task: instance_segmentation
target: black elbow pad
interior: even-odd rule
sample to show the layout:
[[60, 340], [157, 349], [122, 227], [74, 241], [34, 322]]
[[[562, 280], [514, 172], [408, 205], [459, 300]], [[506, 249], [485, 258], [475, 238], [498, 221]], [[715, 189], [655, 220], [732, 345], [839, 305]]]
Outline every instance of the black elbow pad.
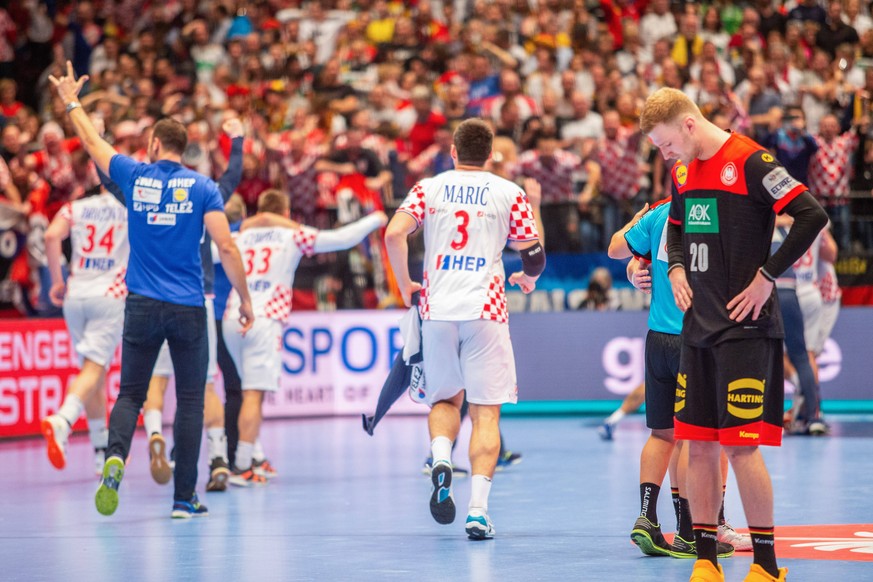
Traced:
[[537, 277], [543, 272], [546, 262], [545, 252], [541, 244], [538, 241], [536, 244], [526, 249], [520, 251], [521, 260], [524, 274], [531, 277]]

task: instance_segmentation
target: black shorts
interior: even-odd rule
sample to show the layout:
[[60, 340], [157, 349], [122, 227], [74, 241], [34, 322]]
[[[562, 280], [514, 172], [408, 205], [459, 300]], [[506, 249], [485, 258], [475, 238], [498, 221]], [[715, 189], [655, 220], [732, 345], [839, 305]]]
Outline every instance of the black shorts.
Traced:
[[645, 357], [645, 386], [646, 420], [649, 429], [672, 429], [674, 425], [674, 407], [682, 344], [680, 335], [662, 333], [650, 330], [646, 336]]
[[784, 391], [782, 339], [755, 338], [739, 340], [729, 340], [705, 349], [683, 344], [675, 403], [675, 439], [714, 441], [730, 446], [781, 445]]

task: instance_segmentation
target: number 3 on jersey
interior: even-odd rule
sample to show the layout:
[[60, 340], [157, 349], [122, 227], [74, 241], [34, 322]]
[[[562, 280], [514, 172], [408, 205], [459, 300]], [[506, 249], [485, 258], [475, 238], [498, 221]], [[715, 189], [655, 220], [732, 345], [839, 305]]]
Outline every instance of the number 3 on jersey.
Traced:
[[469, 225], [469, 215], [467, 211], [460, 210], [455, 213], [455, 217], [459, 219], [459, 224], [457, 225], [458, 233], [460, 236], [460, 240], [452, 240], [451, 245], [452, 249], [457, 251], [463, 249], [467, 245], [469, 237], [467, 229]]

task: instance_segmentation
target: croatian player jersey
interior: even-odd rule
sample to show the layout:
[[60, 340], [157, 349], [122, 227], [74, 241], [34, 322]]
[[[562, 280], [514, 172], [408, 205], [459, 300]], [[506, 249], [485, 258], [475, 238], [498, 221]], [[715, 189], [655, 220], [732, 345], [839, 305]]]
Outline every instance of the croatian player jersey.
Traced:
[[[301, 225], [295, 230], [279, 227], [253, 228], [240, 233], [236, 237], [236, 243], [240, 250], [254, 313], [256, 318], [267, 318], [284, 323], [290, 315], [292, 307], [292, 288], [295, 271], [302, 257], [313, 255], [318, 229]], [[240, 297], [234, 289], [230, 294], [225, 313], [227, 317], [237, 313], [240, 305]]]
[[398, 210], [410, 214], [424, 230], [425, 257], [419, 308], [423, 320], [464, 321], [483, 319], [504, 323], [508, 321], [504, 283], [505, 273], [502, 261], [502, 251], [508, 241], [534, 241], [539, 237], [531, 207], [523, 190], [513, 183], [485, 171], [460, 171], [452, 170], [421, 181], [414, 186]]
[[69, 278], [67, 282], [67, 296], [72, 298], [101, 297], [124, 298], [127, 294], [125, 278], [130, 249], [128, 240], [127, 211], [109, 192], [96, 196], [87, 197], [64, 205], [60, 211], [61, 216], [70, 223], [70, 234], [72, 249]]
[[820, 252], [823, 241], [823, 234], [819, 233], [810, 247], [793, 266], [794, 273], [798, 286], [817, 284], [819, 277], [818, 271]]

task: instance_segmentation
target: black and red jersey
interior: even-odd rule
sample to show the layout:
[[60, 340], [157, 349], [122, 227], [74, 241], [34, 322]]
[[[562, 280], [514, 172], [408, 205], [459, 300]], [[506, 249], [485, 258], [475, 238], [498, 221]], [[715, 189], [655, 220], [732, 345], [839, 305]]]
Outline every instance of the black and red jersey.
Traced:
[[775, 216], [793, 199], [808, 188], [792, 178], [770, 153], [751, 139], [732, 133], [728, 140], [714, 156], [706, 160], [695, 159], [689, 163], [677, 162], [672, 169], [673, 191], [669, 221], [682, 226], [685, 270], [693, 294], [692, 305], [684, 317], [682, 334], [685, 342], [698, 347], [708, 347], [725, 340], [760, 337], [783, 338], [783, 329], [775, 291], [754, 322], [750, 316], [740, 322], [730, 321], [727, 303], [750, 284], [759, 268], [768, 260]]

